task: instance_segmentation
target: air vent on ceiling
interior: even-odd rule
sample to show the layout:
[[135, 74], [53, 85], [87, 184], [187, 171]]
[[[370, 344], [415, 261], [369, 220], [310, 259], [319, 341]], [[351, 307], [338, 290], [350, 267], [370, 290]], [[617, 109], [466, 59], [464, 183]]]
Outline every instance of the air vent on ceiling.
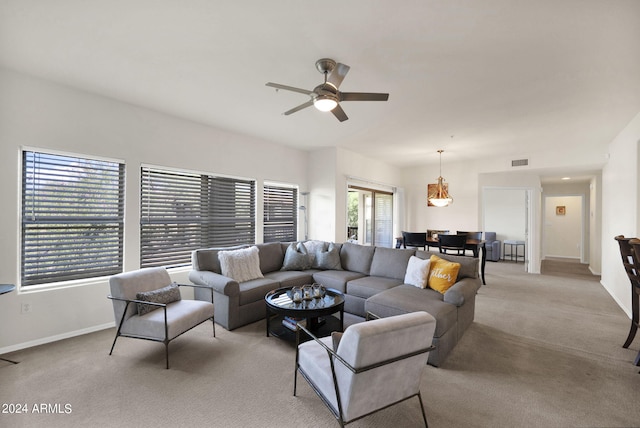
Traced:
[[516, 160], [512, 160], [511, 162], [511, 166], [513, 167], [528, 166], [528, 159], [518, 159]]

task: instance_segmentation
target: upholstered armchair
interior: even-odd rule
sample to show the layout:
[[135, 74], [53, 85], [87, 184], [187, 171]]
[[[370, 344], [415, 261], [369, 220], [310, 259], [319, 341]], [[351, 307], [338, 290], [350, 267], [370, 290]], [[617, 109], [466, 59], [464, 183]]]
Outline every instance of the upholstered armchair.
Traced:
[[496, 239], [496, 232], [485, 232], [485, 242], [486, 260], [495, 261], [499, 261], [501, 257], [501, 241]]
[[314, 339], [297, 346], [293, 395], [296, 396], [297, 372], [301, 374], [330, 410], [341, 426], [413, 397], [418, 397], [425, 426], [427, 422], [419, 387], [422, 373], [427, 362], [429, 351], [434, 349], [431, 345], [436, 323], [435, 317], [425, 312], [414, 312], [351, 325], [342, 333], [334, 333], [329, 337], [319, 339], [302, 326], [300, 335], [307, 334]]
[[[211, 301], [189, 300], [182, 300], [178, 287], [183, 285], [172, 283], [166, 268], [147, 268], [115, 275], [109, 279], [111, 294], [107, 297], [112, 300], [117, 330], [109, 355], [111, 356], [117, 340], [120, 336], [161, 342], [165, 344], [166, 369], [170, 368], [168, 346], [170, 341], [196, 326], [208, 320], [212, 320], [214, 338], [215, 334], [213, 295], [213, 290], [205, 286], [211, 293]], [[193, 285], [184, 285], [194, 287], [200, 287]]]

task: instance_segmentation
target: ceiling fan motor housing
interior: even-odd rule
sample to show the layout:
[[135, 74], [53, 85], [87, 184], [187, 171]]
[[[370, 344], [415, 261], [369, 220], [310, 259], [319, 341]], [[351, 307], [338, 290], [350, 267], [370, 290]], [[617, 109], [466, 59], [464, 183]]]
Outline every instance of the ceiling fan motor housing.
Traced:
[[331, 73], [336, 66], [337, 62], [329, 58], [322, 58], [322, 59], [317, 60], [315, 65], [317, 70], [321, 73], [323, 74], [327, 74]]

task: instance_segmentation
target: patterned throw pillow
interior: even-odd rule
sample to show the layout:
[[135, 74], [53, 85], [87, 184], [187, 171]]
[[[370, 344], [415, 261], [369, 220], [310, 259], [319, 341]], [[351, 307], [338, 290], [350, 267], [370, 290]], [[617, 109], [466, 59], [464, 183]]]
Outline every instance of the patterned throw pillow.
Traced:
[[[179, 288], [177, 284], [173, 283], [168, 286], [158, 289], [146, 292], [140, 292], [136, 294], [136, 299], [139, 300], [157, 303], [167, 304], [181, 300], [181, 296]], [[138, 314], [141, 315], [148, 313], [160, 308], [160, 307], [141, 303], [137, 303]]]
[[231, 278], [240, 283], [259, 278], [264, 278], [260, 269], [259, 250], [256, 245], [251, 247], [237, 250], [225, 251], [218, 252], [218, 258], [220, 262], [221, 270], [222, 275]]
[[296, 271], [311, 269], [311, 264], [307, 249], [303, 243], [299, 242], [297, 243], [291, 243], [286, 250], [283, 265], [281, 270], [298, 270]]
[[443, 294], [452, 286], [455, 284], [459, 270], [461, 265], [458, 263], [450, 262], [432, 254], [430, 261], [431, 264], [428, 282], [429, 287]]
[[330, 243], [326, 251], [320, 251], [316, 253], [316, 262], [317, 268], [325, 270], [342, 270], [339, 248], [332, 243]]
[[415, 256], [411, 256], [408, 263], [404, 280], [405, 284], [413, 285], [420, 288], [427, 288], [427, 281], [430, 269], [431, 259], [421, 259]]
[[323, 241], [316, 240], [304, 241], [304, 245], [307, 250], [308, 255], [311, 266], [311, 268], [318, 269], [316, 253], [326, 250], [327, 243]]

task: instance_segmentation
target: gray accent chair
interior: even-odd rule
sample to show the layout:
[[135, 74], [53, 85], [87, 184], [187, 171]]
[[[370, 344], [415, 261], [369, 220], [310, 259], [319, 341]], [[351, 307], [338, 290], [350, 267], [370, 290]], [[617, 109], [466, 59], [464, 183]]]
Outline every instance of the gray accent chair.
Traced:
[[436, 319], [426, 312], [420, 311], [351, 325], [344, 333], [318, 339], [305, 328], [300, 328], [313, 339], [297, 346], [293, 396], [296, 396], [297, 376], [298, 371], [330, 410], [341, 426], [413, 397], [418, 397], [425, 426], [428, 426], [420, 391], [421, 376], [427, 361], [436, 325]]
[[[140, 292], [148, 292], [160, 289], [173, 283], [165, 268], [156, 268], [147, 268], [115, 275], [109, 279], [111, 294], [107, 297], [112, 300], [117, 330], [109, 355], [111, 356], [117, 340], [120, 336], [161, 342], [165, 344], [165, 350], [166, 368], [169, 369], [169, 353], [168, 348], [169, 342], [187, 331], [208, 320], [212, 320], [213, 328], [213, 334], [215, 338], [215, 331], [213, 293], [210, 288], [206, 287], [211, 296], [211, 301], [189, 300], [179, 300], [167, 304], [138, 300], [136, 295]], [[139, 315], [137, 306], [139, 303], [159, 307], [143, 315]], [[176, 284], [180, 286], [200, 287], [196, 285], [183, 284]]]
[[496, 238], [496, 232], [485, 232], [485, 244], [486, 260], [493, 261], [499, 261], [501, 257], [501, 241]]

